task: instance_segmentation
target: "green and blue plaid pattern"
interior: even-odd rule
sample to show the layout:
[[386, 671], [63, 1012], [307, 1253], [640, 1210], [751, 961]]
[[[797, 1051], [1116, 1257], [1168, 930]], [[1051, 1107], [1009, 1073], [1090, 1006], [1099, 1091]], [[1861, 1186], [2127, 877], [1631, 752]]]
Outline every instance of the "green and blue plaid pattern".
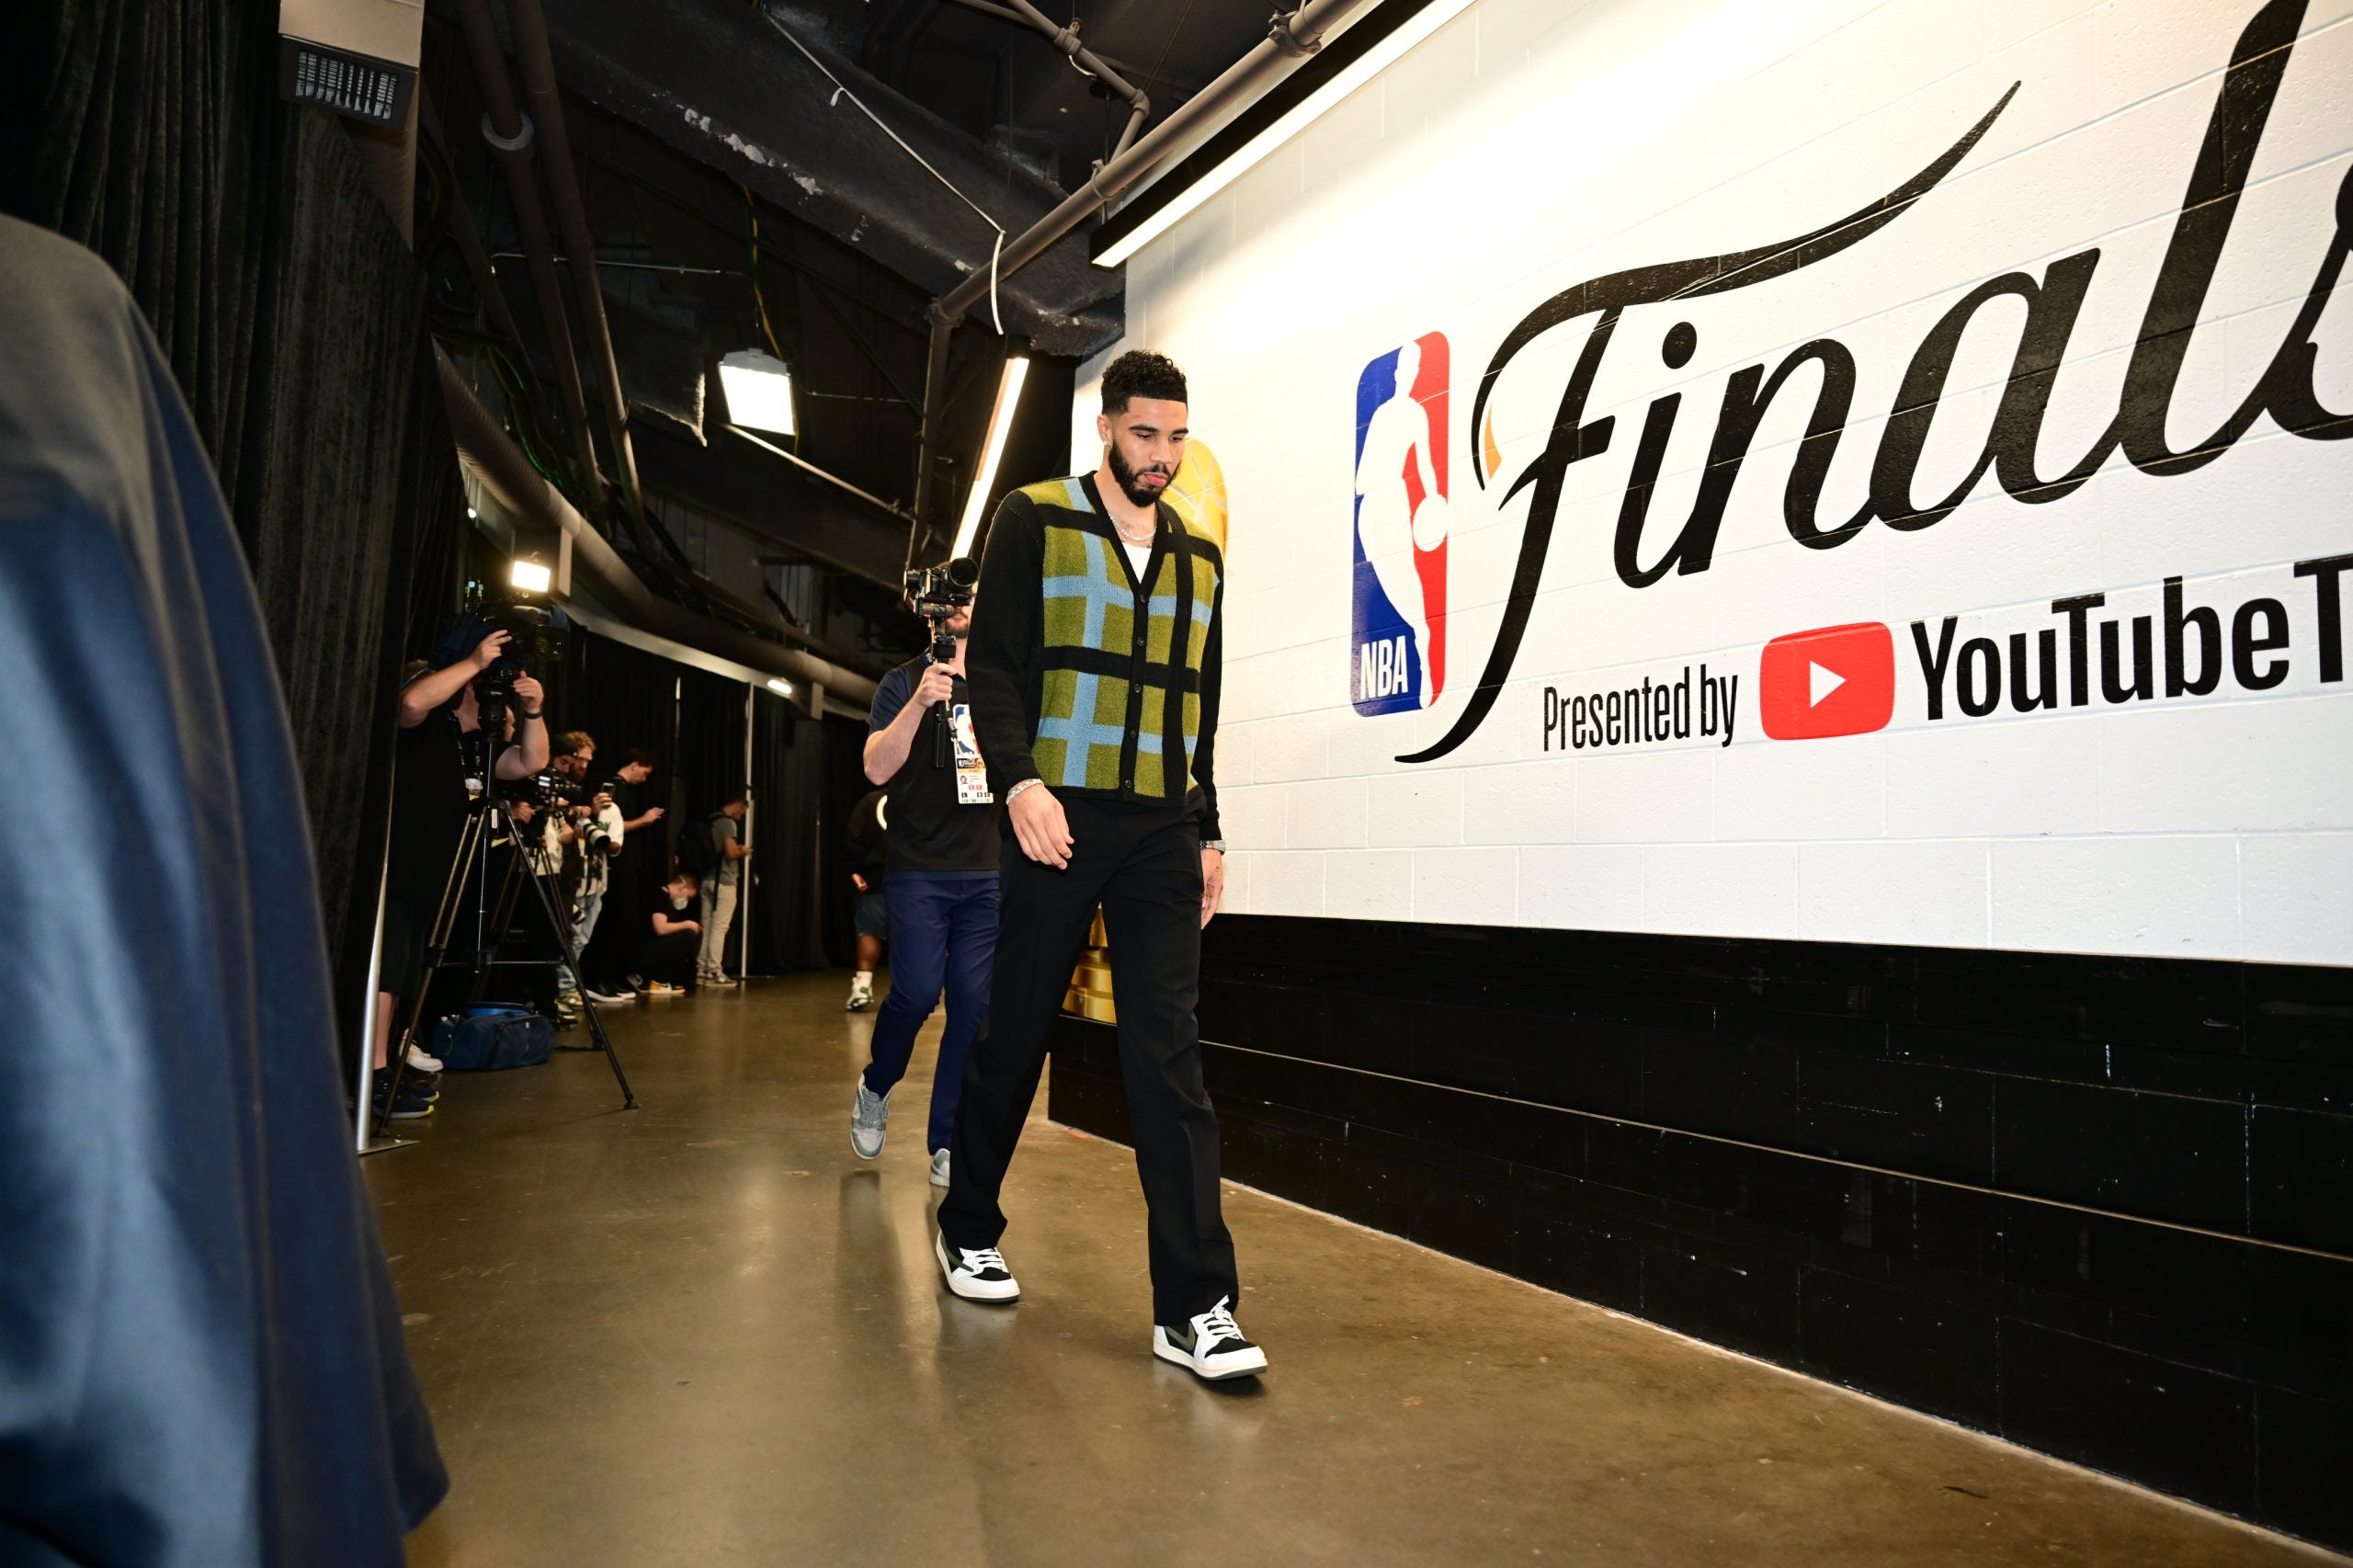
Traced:
[[[1042, 693], [1032, 756], [1040, 778], [1056, 787], [1182, 801], [1193, 786], [1190, 764], [1199, 739], [1200, 671], [1218, 592], [1219, 566], [1215, 544], [1192, 533], [1186, 552], [1163, 548], [1143, 605], [1143, 653], [1140, 699], [1134, 663], [1139, 603], [1120, 548], [1074, 478], [1028, 486], [1022, 493], [1042, 508]], [[1168, 703], [1172, 690], [1180, 693], [1182, 758], [1168, 757]], [[1122, 763], [1129, 754], [1131, 701], [1134, 707], [1133, 767], [1123, 784]], [[1187, 628], [1182, 650], [1174, 650], [1179, 623]], [[1079, 513], [1064, 523], [1055, 513]]]

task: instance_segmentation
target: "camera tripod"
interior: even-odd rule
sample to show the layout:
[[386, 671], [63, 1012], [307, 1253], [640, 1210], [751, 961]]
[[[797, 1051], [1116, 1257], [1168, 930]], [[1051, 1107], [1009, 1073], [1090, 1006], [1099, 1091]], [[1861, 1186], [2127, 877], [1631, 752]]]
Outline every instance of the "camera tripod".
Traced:
[[375, 1133], [386, 1131], [405, 1071], [407, 1051], [418, 1036], [430, 998], [433, 983], [446, 962], [466, 900], [465, 888], [471, 872], [480, 884], [487, 881], [487, 854], [494, 827], [504, 828], [513, 850], [494, 905], [485, 906], [479, 885], [473, 902], [478, 918], [495, 907], [486, 939], [479, 935], [472, 963], [476, 976], [472, 1000], [479, 1001], [489, 982], [491, 966], [508, 936], [519, 897], [518, 882], [530, 883], [556, 938], [560, 954], [554, 964], [569, 977], [595, 1043], [592, 1049], [603, 1053], [623, 1095], [623, 1109], [637, 1108], [632, 1090], [580, 973], [574, 929], [568, 912], [548, 889], [549, 877], [530, 864], [532, 854], [506, 806], [487, 789], [472, 802], [428, 936], [423, 973], [389, 1055], [391, 1078], [375, 1116]]

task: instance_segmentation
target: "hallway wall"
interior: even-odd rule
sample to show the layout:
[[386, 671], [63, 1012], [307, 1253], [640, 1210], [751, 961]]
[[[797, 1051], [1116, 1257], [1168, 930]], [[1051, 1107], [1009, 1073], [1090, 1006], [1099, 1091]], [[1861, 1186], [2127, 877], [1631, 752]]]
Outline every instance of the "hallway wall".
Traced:
[[[1300, 71], [1336, 78], [1387, 24], [1443, 23], [1130, 258], [1127, 341], [1176, 358], [1231, 514], [1218, 785], [1230, 856], [1226, 912], [1211, 928], [1200, 1013], [1233, 1176], [1566, 1290], [2320, 1539], [2353, 1545], [2341, 1457], [2353, 1444], [2353, 1237], [2339, 1200], [2353, 1170], [2353, 695], [2346, 678], [2353, 488], [2353, 15], [2329, 0], [1939, 6], [1926, 0], [1392, 0]], [[1116, 1133], [1120, 1114], [1108, 1033], [1070, 1021], [1052, 1085], [1057, 1117]], [[1101, 359], [1080, 369], [1073, 438], [1091, 455]], [[1113, 240], [1166, 199], [1146, 187], [1108, 221]]]
[[[2353, 1176], [2343, 1135], [2349, 1005], [2344, 970], [1223, 915], [1210, 926], [1199, 1014], [1229, 1177], [1543, 1285], [2315, 1539], [2353, 1544], [2353, 1503], [2342, 1483], [2353, 1397], [2344, 1326], [2353, 1319], [2353, 1229], [2341, 1199]], [[1065, 1017], [1056, 1041], [1050, 1105], [1054, 1119], [1121, 1140], [1128, 1136], [1112, 1030]]]

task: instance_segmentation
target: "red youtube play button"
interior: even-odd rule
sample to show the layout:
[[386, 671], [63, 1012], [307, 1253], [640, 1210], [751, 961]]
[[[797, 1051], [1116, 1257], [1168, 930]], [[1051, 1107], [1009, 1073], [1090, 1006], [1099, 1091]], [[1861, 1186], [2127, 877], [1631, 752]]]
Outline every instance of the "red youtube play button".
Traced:
[[1882, 623], [1859, 623], [1787, 634], [1767, 643], [1760, 659], [1758, 714], [1767, 735], [1777, 740], [1810, 739], [1868, 733], [1886, 726], [1893, 715], [1895, 684], [1894, 651], [1891, 630]]

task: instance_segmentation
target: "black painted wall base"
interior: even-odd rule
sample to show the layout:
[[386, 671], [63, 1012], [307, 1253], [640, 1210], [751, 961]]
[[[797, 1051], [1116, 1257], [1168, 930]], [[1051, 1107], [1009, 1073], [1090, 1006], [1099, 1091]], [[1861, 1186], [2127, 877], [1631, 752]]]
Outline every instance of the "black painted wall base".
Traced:
[[[1226, 915], [1210, 927], [1200, 1006], [1209, 1085], [1221, 1110], [1227, 1176], [1519, 1277], [2310, 1538], [2353, 1544], [2353, 970]], [[1068, 1124], [1124, 1141], [1127, 1119], [1111, 1029], [1065, 1017], [1056, 1038], [1050, 1113]]]

